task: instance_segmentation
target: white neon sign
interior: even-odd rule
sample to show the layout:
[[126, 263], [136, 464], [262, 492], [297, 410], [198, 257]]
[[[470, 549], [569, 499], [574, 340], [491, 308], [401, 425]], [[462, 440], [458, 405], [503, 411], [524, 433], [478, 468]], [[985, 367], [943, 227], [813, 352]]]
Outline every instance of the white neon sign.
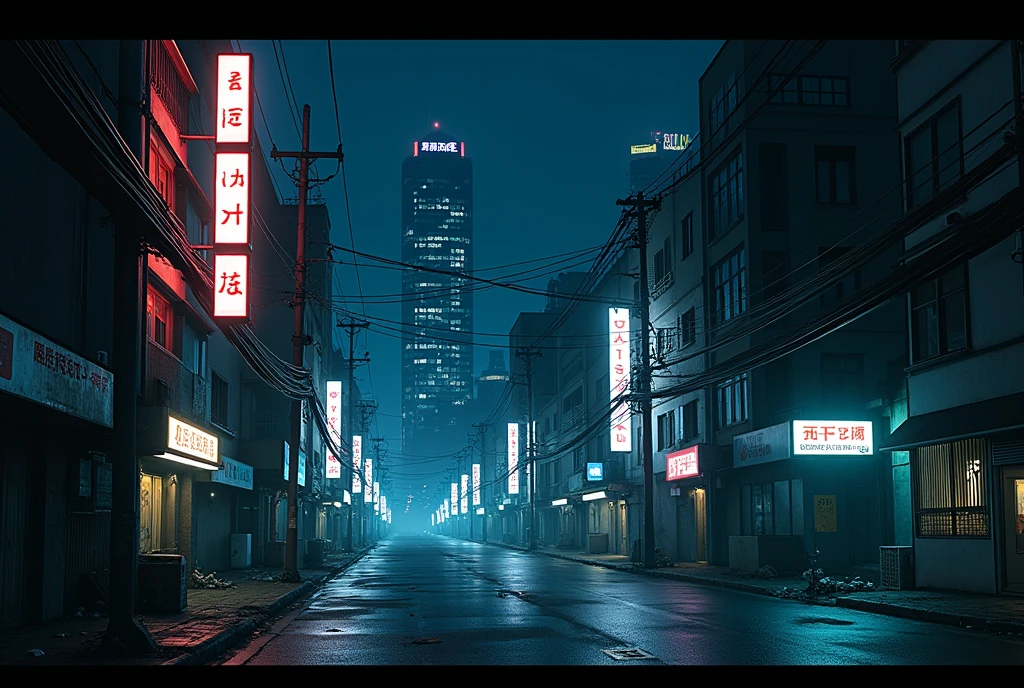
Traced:
[[248, 153], [232, 153], [218, 152], [215, 157], [214, 212], [216, 219], [214, 225], [214, 244], [249, 244], [250, 186], [250, 162]]
[[248, 293], [249, 263], [248, 256], [243, 254], [219, 254], [214, 255], [214, 317], [248, 317], [249, 303]]
[[632, 450], [631, 416], [628, 404], [622, 401], [616, 401], [616, 397], [628, 390], [630, 383], [630, 365], [631, 359], [630, 336], [630, 320], [629, 309], [621, 308], [609, 308], [609, 331], [610, 335], [609, 366], [610, 393], [613, 405], [610, 421], [610, 450], [614, 452], [628, 452]]
[[453, 515], [458, 515], [459, 511], [459, 507], [458, 486], [456, 482], [452, 482], [451, 485], [451, 510]]
[[464, 473], [461, 477], [461, 489], [460, 512], [466, 514], [469, 510], [469, 506], [468, 502], [469, 498], [468, 492], [469, 482], [469, 475]]
[[[341, 381], [327, 381], [326, 386], [326, 414], [329, 431], [330, 439], [340, 447], [341, 403]], [[328, 446], [326, 454], [325, 479], [341, 479], [341, 464], [338, 458], [333, 454], [333, 450]]]
[[793, 455], [871, 455], [873, 451], [873, 440], [872, 423], [868, 421], [814, 421], [794, 420], [793, 425]]
[[519, 494], [519, 489], [518, 460], [519, 456], [519, 427], [518, 423], [508, 423], [507, 430], [508, 458], [508, 494]]
[[363, 491], [364, 497], [364, 503], [371, 503], [373, 500], [372, 463], [373, 465], [372, 459], [368, 457], [365, 461], [365, 474], [366, 490]]
[[252, 70], [253, 60], [251, 54], [238, 54], [231, 53], [218, 55], [218, 66], [216, 126], [215, 143], [246, 144], [250, 143], [252, 99]]
[[472, 464], [472, 480], [473, 490], [472, 503], [474, 507], [480, 505], [481, 495], [480, 497], [481, 477], [480, 464]]
[[352, 437], [353, 472], [352, 483], [352, 493], [357, 494], [362, 493], [362, 482], [360, 472], [362, 460], [361, 451], [362, 437], [357, 435]]

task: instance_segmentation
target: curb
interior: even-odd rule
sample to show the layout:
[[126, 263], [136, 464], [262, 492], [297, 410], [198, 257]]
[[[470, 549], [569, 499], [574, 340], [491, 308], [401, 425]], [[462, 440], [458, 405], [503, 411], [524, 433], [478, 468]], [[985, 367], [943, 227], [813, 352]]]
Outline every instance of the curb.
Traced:
[[295, 601], [312, 593], [323, 583], [337, 575], [359, 560], [370, 550], [366, 550], [341, 566], [334, 568], [319, 582], [307, 580], [297, 587], [282, 595], [263, 607], [257, 615], [234, 624], [213, 636], [190, 648], [183, 654], [160, 664], [164, 665], [191, 666], [204, 664], [218, 657], [247, 637], [260, 625], [264, 618], [275, 614]]
[[854, 598], [836, 597], [836, 606], [859, 611], [869, 612], [912, 620], [929, 622], [998, 633], [1007, 633], [1024, 634], [1024, 623], [1006, 621], [959, 615], [951, 613], [877, 602]]

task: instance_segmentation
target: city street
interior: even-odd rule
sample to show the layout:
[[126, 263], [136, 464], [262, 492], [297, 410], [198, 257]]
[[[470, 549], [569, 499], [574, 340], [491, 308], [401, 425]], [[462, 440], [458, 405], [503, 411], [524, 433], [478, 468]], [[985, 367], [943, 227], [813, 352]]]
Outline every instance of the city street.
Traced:
[[[849, 610], [812, 605], [724, 589], [650, 577], [491, 546], [425, 534], [393, 536], [328, 584], [305, 605], [217, 663], [264, 665], [449, 665], [744, 664], [775, 665], [1024, 664], [1024, 643], [1021, 639]], [[645, 658], [615, 658], [605, 650], [639, 649]]]

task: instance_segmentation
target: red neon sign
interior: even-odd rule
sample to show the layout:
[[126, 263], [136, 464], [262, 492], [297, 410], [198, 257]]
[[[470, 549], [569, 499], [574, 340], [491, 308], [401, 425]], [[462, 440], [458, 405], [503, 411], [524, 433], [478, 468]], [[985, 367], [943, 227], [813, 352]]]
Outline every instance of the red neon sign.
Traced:
[[699, 475], [698, 448], [695, 444], [695, 446], [676, 452], [666, 455], [666, 481], [676, 480], [695, 476]]

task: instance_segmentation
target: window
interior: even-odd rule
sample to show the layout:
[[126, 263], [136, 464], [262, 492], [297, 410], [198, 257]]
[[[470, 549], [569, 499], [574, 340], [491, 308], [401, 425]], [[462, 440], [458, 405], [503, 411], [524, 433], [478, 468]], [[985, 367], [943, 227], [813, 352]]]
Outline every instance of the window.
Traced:
[[913, 362], [917, 363], [937, 356], [966, 349], [968, 345], [968, 329], [964, 266], [960, 265], [949, 270], [939, 278], [922, 283], [911, 294], [912, 321], [911, 328]]
[[990, 535], [986, 477], [986, 439], [969, 439], [938, 445], [919, 448], [913, 451], [914, 461], [912, 468], [914, 474], [915, 516], [918, 537], [986, 537]]
[[855, 155], [855, 148], [843, 146], [815, 146], [816, 186], [818, 204], [852, 204], [856, 202]]
[[693, 251], [693, 215], [691, 211], [682, 221], [680, 236], [681, 260], [685, 260]]
[[[767, 83], [769, 92], [773, 94], [770, 102], [778, 104], [818, 105], [831, 106], [849, 106], [849, 88], [848, 79], [843, 77], [802, 76], [789, 78], [784, 75], [772, 75]], [[781, 90], [774, 92], [781, 86]]]
[[695, 314], [695, 308], [691, 308], [677, 318], [677, 329], [680, 349], [695, 342], [695, 331], [696, 327]]
[[173, 349], [173, 315], [169, 301], [150, 287], [147, 291], [147, 334], [150, 339], [169, 351]]
[[711, 238], [718, 237], [744, 216], [744, 199], [742, 157], [742, 152], [738, 151], [734, 156], [720, 167], [710, 178], [711, 212]]
[[762, 251], [762, 282], [761, 286], [762, 296], [762, 302], [767, 301], [781, 294], [786, 289], [786, 253], [781, 251]]
[[153, 146], [151, 152], [151, 178], [155, 187], [165, 201], [172, 212], [175, 211], [175, 191], [173, 167], [159, 151], [160, 146]]
[[213, 423], [226, 428], [228, 425], [228, 406], [229, 402], [228, 383], [223, 377], [214, 372], [211, 375], [211, 391], [210, 418]]
[[723, 135], [728, 133], [730, 126], [728, 122], [730, 114], [736, 109], [737, 105], [738, 86], [735, 74], [731, 74], [723, 85], [712, 98], [709, 105], [712, 135], [719, 133], [720, 128]]
[[[820, 306], [825, 307], [835, 303], [849, 296], [861, 286], [860, 269], [855, 269], [844, 277], [830, 289], [820, 295]], [[840, 260], [850, 251], [852, 247], [844, 247], [835, 246], [831, 247], [818, 247], [818, 266], [819, 272], [826, 270], [830, 265]]]
[[746, 421], [748, 417], [748, 381], [747, 374], [745, 373], [728, 380], [717, 388], [718, 424], [719, 429]]
[[166, 108], [179, 134], [189, 134], [189, 114], [190, 92], [179, 72], [165, 42], [161, 40], [149, 41], [151, 61], [151, 71], [150, 80], [154, 91]]
[[846, 354], [822, 353], [820, 358], [822, 401], [823, 407], [835, 413], [850, 412], [854, 414], [864, 408], [864, 354]]
[[695, 399], [683, 405], [680, 409], [681, 422], [680, 435], [685, 442], [696, 438], [700, 435], [698, 426], [697, 403]]
[[803, 535], [803, 492], [802, 479], [794, 479], [766, 483], [743, 485], [741, 489], [741, 526], [743, 535]]
[[676, 412], [674, 408], [672, 411], [659, 415], [657, 419], [658, 443], [658, 451], [662, 451], [671, 447], [676, 442], [675, 423], [675, 416]]
[[963, 155], [959, 103], [957, 99], [906, 137], [905, 147], [907, 188], [907, 210], [919, 205], [960, 178], [963, 173]]
[[655, 253], [653, 263], [654, 278], [652, 288], [660, 286], [672, 276], [671, 259], [671, 237], [666, 237], [663, 247]]
[[758, 147], [760, 187], [760, 222], [762, 231], [786, 231], [787, 217], [786, 144], [762, 143]]
[[714, 267], [713, 272], [713, 277], [715, 300], [716, 321], [720, 323], [736, 317], [747, 310], [747, 280], [745, 256], [745, 250], [741, 247], [733, 252]]

